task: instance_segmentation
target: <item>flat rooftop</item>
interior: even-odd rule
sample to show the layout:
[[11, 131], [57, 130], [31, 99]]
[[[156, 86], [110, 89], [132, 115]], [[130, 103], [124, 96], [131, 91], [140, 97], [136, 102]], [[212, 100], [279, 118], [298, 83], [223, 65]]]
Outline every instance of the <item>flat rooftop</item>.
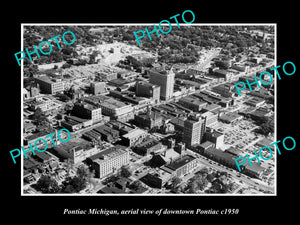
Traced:
[[149, 87], [158, 87], [160, 86], [144, 81], [139, 81], [136, 83], [138, 83], [144, 86]]
[[201, 100], [195, 97], [189, 96], [187, 96], [182, 98], [178, 101], [181, 102], [186, 102], [195, 104], [200, 105], [205, 105], [208, 103], [206, 102]]
[[255, 97], [251, 99], [250, 98], [247, 102], [246, 100], [246, 103], [251, 103], [255, 104], [256, 103], [261, 103], [266, 101], [262, 98], [256, 97]]
[[223, 135], [224, 135], [224, 134], [216, 130], [213, 130], [211, 134], [213, 138], [214, 137], [219, 137]]
[[92, 144], [89, 142], [82, 139], [79, 140], [81, 141], [70, 141], [66, 143], [62, 143], [59, 145], [53, 148], [57, 150], [58, 149], [66, 151], [70, 151], [71, 149], [75, 148], [75, 151], [78, 151], [83, 149], [84, 150], [88, 150], [92, 148], [93, 148]]
[[264, 171], [265, 169], [264, 167], [260, 166], [260, 164], [256, 162], [251, 161], [253, 162], [251, 162], [252, 166], [251, 167], [248, 161], [246, 161], [245, 165], [244, 163], [245, 168], [251, 171], [259, 173]]
[[122, 102], [112, 98], [109, 98], [105, 100], [100, 103], [100, 105], [104, 106], [104, 107], [113, 109], [117, 108], [121, 108], [126, 106], [128, 105]]
[[211, 111], [221, 108], [221, 106], [217, 104], [209, 104], [202, 109], [206, 111]]
[[217, 116], [217, 114], [210, 111], [206, 111], [206, 112], [201, 114], [202, 116], [207, 117], [209, 118], [213, 116]]
[[54, 83], [61, 82], [61, 79], [55, 78], [51, 78], [45, 75], [44, 76], [36, 77], [34, 78], [37, 80], [43, 81], [49, 83]]
[[135, 137], [138, 136], [145, 134], [146, 134], [146, 132], [140, 129], [137, 129], [133, 130], [128, 133], [122, 136], [125, 138], [130, 139]]
[[206, 141], [202, 143], [199, 145], [205, 149], [207, 149], [209, 147], [214, 145], [215, 144], [209, 141]]
[[106, 125], [107, 126], [111, 125], [115, 127], [115, 129], [121, 130], [126, 132], [130, 132], [132, 130], [136, 128], [133, 125], [125, 123], [115, 120], [113, 120], [109, 121]]
[[243, 117], [244, 116], [237, 114], [239, 113], [229, 112], [228, 113], [221, 116], [220, 119], [225, 120], [231, 122], [232, 122], [238, 119]]
[[184, 120], [181, 118], [180, 118], [174, 117], [176, 118], [172, 118], [170, 121], [170, 123], [175, 124], [173, 125], [177, 125], [183, 127], [184, 127]]
[[84, 103], [77, 103], [77, 105], [83, 108], [89, 109], [90, 110], [94, 110], [100, 108], [92, 104], [87, 102], [82, 102]]
[[196, 159], [195, 157], [188, 155], [184, 155], [184, 156], [174, 161], [167, 165], [165, 166], [168, 168], [174, 171], [187, 164], [192, 161]]
[[34, 152], [36, 153], [36, 157], [37, 157], [45, 161], [50, 159], [53, 157], [46, 152]]
[[211, 147], [213, 148], [209, 148], [205, 150], [205, 153], [215, 155], [213, 156], [217, 156], [223, 159], [224, 160], [226, 160], [230, 162], [234, 162], [234, 159], [237, 157], [227, 152]]
[[[95, 161], [99, 160], [99, 161], [113, 158], [117, 156], [118, 155], [122, 154], [126, 152], [126, 147], [119, 145], [115, 145], [117, 146], [111, 147], [96, 154], [89, 157], [91, 160]], [[101, 158], [106, 157], [103, 159]]]
[[153, 119], [162, 118], [162, 116], [160, 112], [151, 111], [150, 113], [143, 113], [136, 115], [139, 117], [145, 119]]

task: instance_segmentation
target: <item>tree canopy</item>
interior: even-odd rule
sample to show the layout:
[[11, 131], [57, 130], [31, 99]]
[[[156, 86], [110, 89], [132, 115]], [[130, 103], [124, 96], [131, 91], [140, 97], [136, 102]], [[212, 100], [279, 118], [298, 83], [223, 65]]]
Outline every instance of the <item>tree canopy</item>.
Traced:
[[59, 185], [58, 185], [57, 181], [49, 176], [43, 176], [45, 175], [41, 176], [39, 180], [38, 180], [36, 184], [36, 188], [37, 190], [42, 192], [43, 193], [56, 193], [60, 191]]
[[48, 123], [49, 123], [49, 121], [43, 112], [40, 107], [37, 107], [37, 108], [34, 113], [32, 117], [33, 121], [37, 124], [35, 125], [44, 125]]
[[206, 186], [207, 186], [208, 182], [208, 180], [207, 180], [205, 175], [203, 174], [198, 174], [191, 179], [190, 180], [187, 187], [189, 193], [195, 193], [199, 190], [203, 191]]
[[132, 174], [130, 170], [129, 171], [128, 167], [124, 166], [121, 167], [120, 175], [123, 177], [127, 178], [131, 176]]

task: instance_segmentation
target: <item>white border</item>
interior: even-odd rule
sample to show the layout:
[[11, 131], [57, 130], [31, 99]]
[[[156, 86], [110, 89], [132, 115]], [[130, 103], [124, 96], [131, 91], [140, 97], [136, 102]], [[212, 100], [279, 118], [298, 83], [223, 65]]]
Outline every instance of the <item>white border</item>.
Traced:
[[[251, 196], [253, 197], [258, 196], [262, 196], [266, 197], [271, 196], [277, 196], [277, 153], [274, 149], [275, 155], [275, 176], [274, 178], [275, 190], [274, 194], [96, 194], [98, 193], [90, 194], [26, 194], [23, 193], [23, 162], [24, 158], [22, 157], [23, 153], [22, 151], [21, 156], [21, 186], [20, 190], [21, 192], [21, 196], [101, 196], [116, 196], [114, 197], [123, 196], [154, 196], [158, 197], [165, 196], [176, 196], [195, 197], [208, 196], [212, 197], [217, 196], [225, 196], [229, 197], [234, 196]], [[21, 23], [21, 51], [25, 50], [24, 49], [23, 42], [23, 35], [24, 29], [22, 28], [26, 25], [27, 26], [141, 26], [154, 25], [151, 23], [111, 23], [66, 23], [56, 24], [50, 23]], [[182, 26], [240, 26], [274, 26], [274, 52], [275, 56], [274, 61], [276, 67], [277, 65], [277, 23], [200, 23], [184, 24], [178, 23]], [[23, 71], [23, 59], [21, 62], [21, 127], [21, 147], [23, 144], [23, 80], [24, 76]], [[274, 98], [275, 102], [274, 109], [274, 117], [275, 125], [274, 142], [277, 138], [277, 76], [273, 76], [275, 77], [275, 87]], [[178, 25], [175, 23], [170, 23], [173, 25]], [[167, 26], [167, 24], [162, 24], [163, 26]]]

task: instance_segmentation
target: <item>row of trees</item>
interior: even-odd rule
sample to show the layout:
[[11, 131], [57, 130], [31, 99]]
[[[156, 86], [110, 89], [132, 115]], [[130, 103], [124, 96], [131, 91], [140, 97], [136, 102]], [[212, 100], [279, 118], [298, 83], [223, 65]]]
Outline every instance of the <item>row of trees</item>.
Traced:
[[[227, 177], [227, 173], [225, 172], [217, 172], [209, 173], [207, 168], [204, 168], [197, 174], [191, 179], [189, 181], [186, 187], [186, 191], [189, 193], [196, 193], [199, 191], [204, 191], [208, 193], [227, 193], [227, 192], [232, 190], [233, 186], [233, 183], [229, 183]], [[210, 182], [211, 184], [212, 185], [208, 188], [210, 189], [205, 190]]]

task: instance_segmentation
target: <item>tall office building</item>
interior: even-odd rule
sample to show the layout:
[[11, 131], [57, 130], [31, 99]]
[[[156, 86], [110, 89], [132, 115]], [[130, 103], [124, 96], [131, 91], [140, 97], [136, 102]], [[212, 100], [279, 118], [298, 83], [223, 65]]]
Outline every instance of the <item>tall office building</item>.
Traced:
[[195, 115], [188, 117], [188, 119], [184, 121], [183, 141], [187, 146], [188, 147], [195, 146], [193, 145], [200, 144], [203, 138], [205, 132], [206, 122], [206, 117], [194, 116]]
[[136, 95], [138, 96], [145, 97], [153, 99], [155, 103], [158, 103], [160, 98], [160, 86], [143, 81], [138, 81], [136, 84]]
[[160, 86], [160, 96], [162, 100], [167, 100], [173, 97], [174, 85], [175, 79], [175, 75], [171, 68], [169, 71], [157, 71], [151, 70], [149, 71], [150, 79], [150, 83], [153, 84]]

